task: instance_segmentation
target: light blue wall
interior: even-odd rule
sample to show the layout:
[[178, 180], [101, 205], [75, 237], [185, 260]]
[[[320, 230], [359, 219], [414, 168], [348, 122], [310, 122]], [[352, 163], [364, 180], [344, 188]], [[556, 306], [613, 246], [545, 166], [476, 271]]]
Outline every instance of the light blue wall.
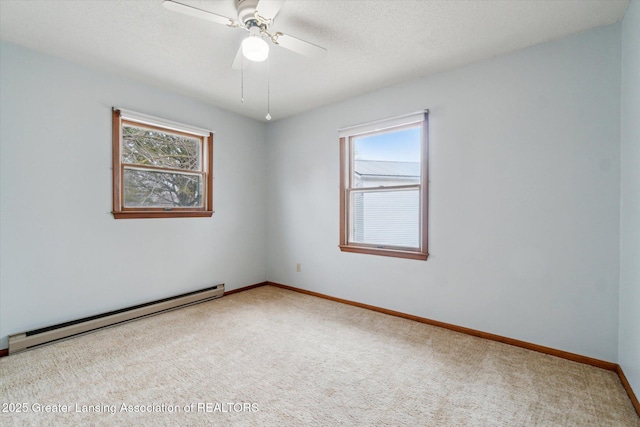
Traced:
[[[265, 124], [141, 84], [118, 78], [10, 44], [1, 43], [0, 55], [0, 348], [7, 348], [7, 335], [201, 288], [223, 281], [230, 290], [266, 280], [264, 207], [265, 203]], [[214, 130], [214, 214], [212, 218], [187, 218], [136, 220], [114, 220], [111, 214], [111, 106], [121, 107], [204, 128]]]
[[[268, 280], [338, 297], [438, 320], [610, 361], [617, 361], [618, 331], [620, 152], [620, 24], [615, 24], [462, 68], [378, 91], [270, 124], [267, 130], [268, 158]], [[339, 213], [339, 153], [337, 129], [417, 111], [430, 109], [430, 256], [427, 262], [340, 252], [338, 247]]]
[[622, 86], [621, 137], [621, 232], [620, 251], [621, 255], [620, 272], [620, 321], [619, 344], [619, 363], [636, 394], [640, 398], [640, 1], [631, 1], [622, 24]]

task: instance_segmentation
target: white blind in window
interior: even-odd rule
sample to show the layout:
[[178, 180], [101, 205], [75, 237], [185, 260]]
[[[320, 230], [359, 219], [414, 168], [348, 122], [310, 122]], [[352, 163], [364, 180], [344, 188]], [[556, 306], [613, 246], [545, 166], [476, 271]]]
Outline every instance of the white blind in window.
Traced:
[[208, 137], [212, 131], [206, 129], [193, 126], [141, 113], [120, 108], [113, 108], [118, 111], [120, 111], [121, 119], [128, 119], [139, 123], [159, 126], [174, 130], [201, 136]]
[[359, 125], [347, 127], [338, 130], [340, 137], [348, 137], [365, 133], [381, 131], [388, 128], [417, 123], [425, 120], [428, 110], [427, 109], [421, 111], [388, 119], [380, 120]]

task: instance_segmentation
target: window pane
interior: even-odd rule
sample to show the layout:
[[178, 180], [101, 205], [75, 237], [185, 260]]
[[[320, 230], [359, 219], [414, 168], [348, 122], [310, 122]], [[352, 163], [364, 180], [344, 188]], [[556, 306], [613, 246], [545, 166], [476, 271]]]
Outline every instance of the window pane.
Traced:
[[407, 190], [397, 191], [373, 191], [367, 192], [355, 191], [351, 192], [351, 207], [350, 242], [387, 246], [397, 246], [415, 248], [419, 248], [420, 224], [419, 208], [420, 204], [419, 197], [419, 188]]
[[124, 168], [124, 207], [202, 207], [202, 176], [194, 174], [172, 173]]
[[420, 161], [421, 130], [419, 126], [383, 133], [352, 138], [354, 160], [353, 167], [352, 186], [357, 188], [420, 184]]
[[122, 158], [123, 163], [188, 170], [200, 170], [200, 139], [192, 138], [160, 131], [127, 125], [123, 125], [122, 129], [123, 135]]

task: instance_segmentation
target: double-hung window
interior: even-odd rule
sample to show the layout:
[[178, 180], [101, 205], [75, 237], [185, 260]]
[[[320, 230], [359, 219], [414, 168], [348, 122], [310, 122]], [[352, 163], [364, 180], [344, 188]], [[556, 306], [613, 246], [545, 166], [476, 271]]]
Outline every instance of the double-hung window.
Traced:
[[347, 128], [340, 130], [341, 169], [340, 180], [340, 247], [342, 251], [424, 260], [428, 257], [427, 236], [428, 188], [428, 111]]
[[113, 214], [116, 219], [123, 218], [208, 217], [212, 216], [212, 189], [213, 133], [206, 130], [134, 112], [113, 108]]

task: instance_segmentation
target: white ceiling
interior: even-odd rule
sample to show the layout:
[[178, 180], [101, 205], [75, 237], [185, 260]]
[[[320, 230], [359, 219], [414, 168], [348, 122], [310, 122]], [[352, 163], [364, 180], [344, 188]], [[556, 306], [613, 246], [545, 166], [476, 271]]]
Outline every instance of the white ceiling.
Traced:
[[[373, 90], [460, 66], [621, 20], [629, 4], [628, 0], [287, 0], [271, 28], [325, 47], [329, 53], [320, 60], [310, 60], [275, 46], [270, 50], [270, 111], [275, 120]], [[238, 47], [246, 32], [169, 11], [162, 6], [162, 0], [0, 0], [0, 38], [11, 42], [183, 94], [264, 122], [267, 109], [266, 63], [251, 63], [244, 71], [244, 104], [240, 102], [241, 73], [230, 69]], [[179, 0], [186, 4], [234, 18], [236, 14], [233, 0]]]

